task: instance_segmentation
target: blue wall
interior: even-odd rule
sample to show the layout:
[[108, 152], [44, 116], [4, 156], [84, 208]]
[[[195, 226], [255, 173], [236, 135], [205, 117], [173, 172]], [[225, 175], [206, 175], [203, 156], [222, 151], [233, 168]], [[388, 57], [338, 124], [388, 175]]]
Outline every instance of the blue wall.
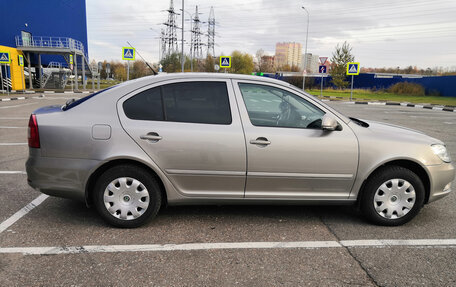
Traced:
[[[354, 88], [365, 89], [386, 89], [395, 84], [401, 82], [405, 82], [416, 83], [422, 85], [428, 94], [434, 91], [439, 92], [441, 96], [450, 97], [456, 97], [456, 76], [439, 76], [416, 78], [403, 78], [400, 76], [395, 76], [392, 78], [375, 78], [375, 74], [361, 74], [354, 77]], [[330, 76], [324, 79], [324, 87], [333, 87]], [[320, 85], [320, 77], [315, 78], [315, 85]], [[349, 77], [346, 80], [351, 81]]]
[[[15, 36], [20, 35], [22, 30], [29, 32], [34, 36], [69, 37], [81, 41], [84, 45], [86, 51], [88, 51], [87, 40], [87, 31], [86, 8], [85, 0], [0, 0], [0, 45], [12, 47], [16, 47], [15, 40]], [[52, 58], [48, 56], [43, 56], [43, 64], [46, 64]], [[25, 23], [28, 24], [26, 28]]]

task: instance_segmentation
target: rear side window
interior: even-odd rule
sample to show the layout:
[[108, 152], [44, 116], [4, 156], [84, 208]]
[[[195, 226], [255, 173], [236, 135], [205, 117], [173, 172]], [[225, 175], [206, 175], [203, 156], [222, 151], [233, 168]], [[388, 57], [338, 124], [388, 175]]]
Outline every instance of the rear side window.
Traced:
[[161, 87], [157, 87], [141, 92], [125, 101], [123, 104], [124, 111], [127, 117], [131, 119], [140, 120], [162, 121], [165, 119], [164, 117], [162, 99], [160, 88]]
[[125, 101], [123, 105], [125, 113], [128, 118], [138, 120], [165, 121], [211, 124], [231, 124], [231, 115], [228, 94], [225, 82], [185, 82], [165, 85], [147, 90], [140, 93]]
[[167, 121], [215, 124], [231, 124], [231, 113], [229, 105], [229, 99], [225, 82], [185, 82], [181, 83], [171, 84], [163, 86], [164, 101]]

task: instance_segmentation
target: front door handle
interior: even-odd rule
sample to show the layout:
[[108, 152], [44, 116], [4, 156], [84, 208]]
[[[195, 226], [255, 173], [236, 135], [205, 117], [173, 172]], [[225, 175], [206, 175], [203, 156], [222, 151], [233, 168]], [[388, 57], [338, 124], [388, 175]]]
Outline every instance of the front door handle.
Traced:
[[154, 132], [150, 132], [152, 133], [149, 133], [145, 135], [141, 135], [140, 138], [140, 139], [144, 140], [153, 141], [151, 142], [156, 142], [162, 139], [162, 137], [158, 134]]
[[271, 143], [267, 138], [263, 137], [259, 137], [255, 140], [250, 140], [250, 144], [260, 145], [263, 146], [270, 145]]

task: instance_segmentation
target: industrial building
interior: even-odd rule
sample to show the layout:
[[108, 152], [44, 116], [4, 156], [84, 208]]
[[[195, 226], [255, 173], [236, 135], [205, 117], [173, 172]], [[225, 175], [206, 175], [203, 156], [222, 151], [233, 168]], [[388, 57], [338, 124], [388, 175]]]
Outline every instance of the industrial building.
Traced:
[[[0, 63], [2, 58], [10, 61], [3, 61], [1, 72], [1, 78], [2, 89], [22, 90], [33, 88], [64, 88], [72, 73], [76, 79], [80, 76], [84, 88], [85, 88], [87, 76], [93, 76], [89, 61], [87, 38], [86, 0], [48, 0], [44, 1], [28, 0], [16, 0], [14, 1], [0, 1], [0, 9], [3, 13], [0, 19]], [[24, 67], [20, 65], [23, 58]], [[77, 89], [77, 81], [75, 83]]]

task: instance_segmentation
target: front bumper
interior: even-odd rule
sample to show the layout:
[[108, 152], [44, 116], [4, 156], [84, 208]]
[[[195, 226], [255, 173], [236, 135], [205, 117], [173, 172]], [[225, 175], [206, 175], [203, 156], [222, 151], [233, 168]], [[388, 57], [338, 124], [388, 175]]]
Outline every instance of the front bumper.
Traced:
[[26, 163], [26, 168], [28, 184], [33, 188], [38, 190], [43, 193], [53, 196], [80, 200], [81, 201], [85, 201], [85, 187], [88, 179], [91, 173], [100, 163], [100, 161], [84, 159], [58, 158], [44, 157], [37, 154], [40, 153], [31, 151], [28, 159]]
[[439, 165], [427, 166], [431, 181], [430, 182], [431, 184], [429, 198], [428, 202], [432, 202], [443, 197], [447, 196], [451, 191], [451, 184], [455, 177], [455, 170], [454, 166], [450, 163], [447, 163]]

